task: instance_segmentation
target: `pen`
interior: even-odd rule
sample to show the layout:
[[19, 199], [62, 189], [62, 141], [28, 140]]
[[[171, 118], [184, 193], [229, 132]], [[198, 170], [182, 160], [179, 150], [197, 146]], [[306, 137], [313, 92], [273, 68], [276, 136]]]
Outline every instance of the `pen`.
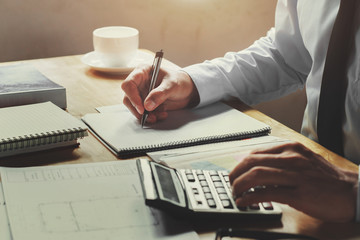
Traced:
[[[150, 73], [150, 76], [151, 80], [150, 81], [150, 85], [148, 93], [149, 93], [154, 89], [155, 85], [158, 75], [161, 63], [163, 56], [163, 51], [161, 50], [157, 52], [156, 52], [152, 66]], [[143, 128], [144, 125], [148, 116], [148, 111], [146, 110], [145, 109], [141, 119], [141, 127]]]

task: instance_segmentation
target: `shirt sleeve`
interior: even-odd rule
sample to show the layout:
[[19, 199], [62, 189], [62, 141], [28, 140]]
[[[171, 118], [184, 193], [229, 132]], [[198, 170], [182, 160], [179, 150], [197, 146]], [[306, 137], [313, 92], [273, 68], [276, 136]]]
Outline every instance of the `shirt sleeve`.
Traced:
[[199, 92], [200, 98], [200, 106], [231, 97], [235, 97], [250, 105], [269, 100], [281, 97], [303, 87], [307, 76], [311, 68], [311, 59], [304, 45], [299, 27], [296, 7], [298, 1], [284, 1], [278, 1], [275, 17], [275, 27], [270, 30], [266, 36], [256, 41], [248, 48], [238, 52], [227, 52], [224, 57], [189, 66], [183, 69], [193, 80]]

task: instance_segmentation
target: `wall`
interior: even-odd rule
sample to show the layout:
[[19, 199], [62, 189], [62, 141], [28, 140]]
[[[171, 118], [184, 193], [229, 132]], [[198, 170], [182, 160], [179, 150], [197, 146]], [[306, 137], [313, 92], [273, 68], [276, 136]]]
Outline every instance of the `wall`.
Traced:
[[[86, 53], [92, 50], [92, 30], [99, 27], [113, 25], [125, 25], [135, 27], [140, 30], [140, 47], [155, 51], [163, 48], [167, 58], [181, 66], [192, 64], [223, 55], [227, 51], [237, 51], [246, 47], [259, 37], [264, 35], [274, 23], [275, 0], [132, 0], [34, 0], [30, 1], [14, 0], [0, 0], [0, 62], [26, 59], [39, 58]], [[256, 106], [261, 110], [297, 130], [299, 129], [302, 110], [304, 103], [302, 93], [298, 93], [283, 101], [276, 101], [269, 104], [263, 104]], [[295, 112], [297, 113], [288, 115], [289, 111]], [[293, 104], [300, 107], [294, 109]]]

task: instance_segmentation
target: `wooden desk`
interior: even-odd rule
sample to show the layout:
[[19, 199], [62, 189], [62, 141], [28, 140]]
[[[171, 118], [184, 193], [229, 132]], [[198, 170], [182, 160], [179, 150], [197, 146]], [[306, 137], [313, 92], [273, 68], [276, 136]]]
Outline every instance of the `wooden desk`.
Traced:
[[[40, 71], [49, 78], [65, 87], [67, 90], [68, 112], [80, 119], [87, 113], [96, 112], [94, 108], [101, 106], [112, 105], [122, 103], [123, 93], [121, 89], [122, 80], [127, 76], [121, 75], [110, 75], [104, 74], [91, 70], [81, 62], [81, 56], [67, 56], [63, 57], [22, 61], [33, 65]], [[283, 216], [280, 222], [276, 223], [266, 222], [243, 222], [237, 223], [240, 228], [262, 229], [307, 234], [322, 239], [353, 239], [360, 236], [360, 229], [359, 225], [352, 223], [339, 224], [331, 223], [327, 223], [314, 219], [287, 206], [283, 205]], [[44, 152], [29, 154], [25, 156], [17, 156], [0, 160], [0, 166], [31, 166], [38, 165], [80, 163], [96, 162], [118, 160], [115, 156], [96, 139], [91, 135], [81, 140], [80, 141], [80, 147], [73, 150], [54, 150], [50, 152]], [[298, 133], [290, 129], [273, 119], [237, 101], [231, 101], [229, 104], [251, 116], [264, 122], [272, 127], [272, 135], [290, 139], [301, 142], [314, 151], [320, 154], [333, 163], [339, 166], [350, 170], [357, 171], [357, 166], [329, 151]], [[195, 229], [199, 232], [201, 239], [214, 239], [214, 229], [209, 228], [205, 229], [199, 227]], [[175, 65], [165, 60], [165, 65], [176, 67]], [[0, 63], [0, 65], [14, 64], [10, 62], [8, 63]]]

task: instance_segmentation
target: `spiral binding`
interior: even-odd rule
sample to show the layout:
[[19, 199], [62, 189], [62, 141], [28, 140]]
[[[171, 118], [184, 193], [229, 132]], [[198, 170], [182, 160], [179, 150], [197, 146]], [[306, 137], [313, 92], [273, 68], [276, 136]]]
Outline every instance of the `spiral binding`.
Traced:
[[64, 142], [72, 141], [87, 136], [87, 131], [80, 127], [78, 128], [66, 129], [42, 133], [40, 134], [33, 134], [4, 139], [0, 139], [0, 152], [12, 151], [15, 150], [28, 148], [57, 143]]
[[150, 145], [127, 148], [121, 149], [117, 154], [121, 157], [128, 157], [141, 155], [147, 152], [159, 151], [171, 149], [184, 147], [188, 147], [198, 145], [214, 143], [230, 141], [238, 140], [262, 136], [270, 134], [272, 128], [268, 127], [264, 127], [266, 128], [259, 129], [255, 131], [249, 131], [245, 132], [222, 135], [210, 136], [202, 138], [196, 138], [188, 140], [173, 142], [169, 142], [156, 145]]

